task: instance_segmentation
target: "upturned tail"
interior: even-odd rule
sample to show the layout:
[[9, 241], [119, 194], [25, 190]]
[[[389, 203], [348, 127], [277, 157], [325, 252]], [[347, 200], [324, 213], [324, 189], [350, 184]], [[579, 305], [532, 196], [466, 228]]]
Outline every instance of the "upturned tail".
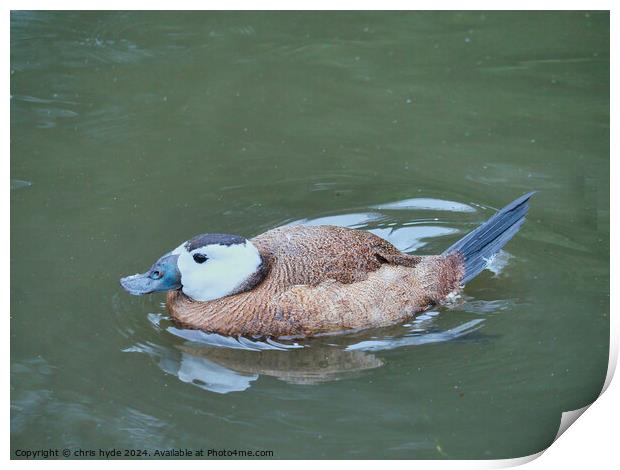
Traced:
[[478, 275], [486, 266], [489, 260], [516, 234], [523, 223], [529, 207], [528, 204], [529, 200], [535, 192], [530, 192], [513, 201], [488, 220], [444, 251], [443, 255], [459, 252], [464, 260], [465, 270], [461, 284], [464, 285]]

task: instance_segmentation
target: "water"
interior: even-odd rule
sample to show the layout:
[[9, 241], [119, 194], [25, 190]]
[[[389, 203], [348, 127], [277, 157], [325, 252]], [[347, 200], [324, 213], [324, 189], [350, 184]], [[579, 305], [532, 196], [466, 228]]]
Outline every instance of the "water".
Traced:
[[[158, 449], [172, 448], [273, 450], [275, 458], [496, 458], [524, 456], [545, 448], [557, 433], [561, 412], [591, 403], [600, 392], [607, 368], [609, 325], [609, 15], [603, 12], [283, 13], [14, 12], [11, 17], [11, 448]], [[306, 341], [264, 343], [188, 333], [169, 323], [161, 295], [133, 298], [120, 289], [118, 278], [143, 269], [178, 243], [206, 230], [252, 236], [280, 225], [329, 223], [370, 230], [410, 253], [437, 254], [519, 195], [536, 188], [527, 224], [492, 265], [467, 287], [463, 296], [404, 325]]]

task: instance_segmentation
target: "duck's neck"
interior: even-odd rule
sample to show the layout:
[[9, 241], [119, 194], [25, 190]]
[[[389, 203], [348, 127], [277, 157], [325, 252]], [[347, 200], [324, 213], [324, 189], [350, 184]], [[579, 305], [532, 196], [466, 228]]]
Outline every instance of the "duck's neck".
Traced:
[[265, 276], [267, 275], [268, 269], [266, 261], [261, 256], [261, 261], [258, 267], [255, 272], [251, 275], [228, 295], [235, 295], [244, 292], [249, 291], [253, 289], [264, 280]]

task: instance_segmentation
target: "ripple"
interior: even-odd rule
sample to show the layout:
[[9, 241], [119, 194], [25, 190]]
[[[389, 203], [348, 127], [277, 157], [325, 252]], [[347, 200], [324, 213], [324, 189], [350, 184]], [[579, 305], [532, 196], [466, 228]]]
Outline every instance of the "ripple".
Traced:
[[458, 233], [457, 229], [448, 227], [432, 226], [411, 226], [413, 227], [391, 228], [383, 228], [371, 229], [369, 231], [393, 244], [398, 249], [406, 252], [416, 250], [423, 247], [428, 244], [428, 240], [456, 233]]
[[35, 122], [37, 128], [54, 128], [63, 120], [69, 121], [80, 116], [80, 113], [76, 110], [79, 104], [58, 94], [54, 94], [51, 98], [45, 98], [28, 95], [22, 95], [16, 94], [11, 96], [11, 101], [12, 123], [13, 126], [29, 124]]
[[11, 179], [10, 184], [10, 189], [12, 190], [16, 190], [29, 187], [32, 186], [32, 182], [24, 180], [15, 179]]
[[371, 206], [373, 208], [385, 210], [401, 210], [405, 209], [410, 210], [431, 210], [457, 212], [475, 212], [476, 209], [466, 204], [453, 201], [429, 198], [411, 198], [409, 199]]
[[[235, 349], [259, 351], [270, 350], [285, 350], [289, 349], [302, 348], [303, 346], [295, 342], [291, 343], [278, 342], [272, 339], [261, 339], [253, 340], [243, 337], [224, 336], [216, 333], [207, 333], [199, 330], [185, 329], [172, 326], [168, 326], [164, 329], [169, 333], [177, 337], [199, 344], [214, 347], [219, 347]], [[163, 316], [159, 314], [149, 314], [149, 320], [154, 324], [159, 326]]]
[[134, 64], [154, 57], [157, 53], [125, 36], [132, 33], [127, 27], [132, 21], [131, 15], [122, 14], [108, 15], [107, 19], [97, 22], [84, 21], [83, 16], [78, 12], [65, 13], [62, 17], [51, 12], [11, 12], [11, 38], [13, 46], [20, 49], [20, 54], [12, 62], [12, 70], [22, 71], [55, 67], [78, 68], [88, 68], [98, 64], [108, 64], [115, 65]]
[[426, 344], [450, 341], [459, 338], [479, 329], [484, 319], [474, 319], [456, 327], [442, 332], [438, 332], [422, 334], [395, 339], [391, 338], [380, 340], [376, 340], [364, 341], [347, 347], [346, 350], [351, 351], [357, 350], [362, 351], [384, 351], [409, 346], [418, 346]]
[[11, 100], [18, 101], [22, 101], [27, 103], [48, 104], [54, 104], [58, 103], [59, 104], [78, 105], [79, 103], [74, 101], [61, 99], [57, 97], [49, 99], [50, 98], [43, 98], [27, 95], [22, 95], [16, 94], [11, 96]]
[[370, 222], [375, 222], [385, 218], [382, 214], [370, 212], [364, 213], [351, 213], [320, 217], [312, 219], [301, 219], [287, 224], [287, 226], [304, 225], [312, 226], [327, 225], [332, 225], [350, 228], [360, 228], [366, 225]]
[[260, 351], [269, 350], [283, 350], [304, 347], [295, 343], [291, 345], [282, 344], [272, 340], [251, 340], [242, 336], [238, 337], [230, 337], [224, 336], [214, 333], [207, 333], [197, 330], [191, 330], [172, 327], [168, 327], [167, 331], [176, 336], [199, 344], [217, 347], [221, 347], [235, 349]]

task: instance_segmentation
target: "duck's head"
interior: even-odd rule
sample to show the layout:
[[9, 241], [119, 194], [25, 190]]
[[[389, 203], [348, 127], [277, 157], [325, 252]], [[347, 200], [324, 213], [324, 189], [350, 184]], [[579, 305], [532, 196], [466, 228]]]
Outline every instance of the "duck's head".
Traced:
[[254, 287], [264, 278], [264, 265], [260, 253], [250, 241], [242, 237], [224, 234], [202, 234], [191, 239], [157, 260], [147, 272], [122, 278], [120, 282], [124, 289], [135, 296], [156, 292], [181, 289], [187, 296], [196, 301], [208, 301], [245, 291]]

